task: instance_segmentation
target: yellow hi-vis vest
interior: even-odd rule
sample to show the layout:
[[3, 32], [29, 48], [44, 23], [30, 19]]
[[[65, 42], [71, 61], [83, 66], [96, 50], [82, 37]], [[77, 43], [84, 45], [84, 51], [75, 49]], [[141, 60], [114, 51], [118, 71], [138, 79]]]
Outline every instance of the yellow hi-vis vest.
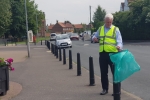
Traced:
[[99, 28], [100, 32], [99, 34], [100, 38], [99, 43], [100, 47], [99, 48], [99, 52], [118, 52], [118, 51], [115, 46], [116, 44], [116, 28], [118, 27], [112, 26], [111, 29], [106, 33], [104, 33], [105, 29], [104, 30], [104, 26], [103, 26]]

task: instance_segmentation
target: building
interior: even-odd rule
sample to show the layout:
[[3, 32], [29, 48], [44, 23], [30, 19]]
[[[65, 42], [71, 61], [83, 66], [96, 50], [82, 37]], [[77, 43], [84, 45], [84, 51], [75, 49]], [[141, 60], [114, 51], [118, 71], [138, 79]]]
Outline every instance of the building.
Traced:
[[79, 33], [83, 31], [83, 25], [81, 24], [73, 24], [74, 28], [74, 32], [75, 32]]
[[130, 3], [134, 1], [135, 0], [125, 0], [125, 2], [122, 2], [120, 6], [120, 11], [129, 11], [130, 10], [129, 5]]
[[61, 34], [70, 32], [74, 32], [74, 28], [72, 24], [68, 21], [62, 22], [58, 22], [58, 20], [57, 20], [55, 25], [52, 27], [51, 32], [52, 33], [61, 33]]

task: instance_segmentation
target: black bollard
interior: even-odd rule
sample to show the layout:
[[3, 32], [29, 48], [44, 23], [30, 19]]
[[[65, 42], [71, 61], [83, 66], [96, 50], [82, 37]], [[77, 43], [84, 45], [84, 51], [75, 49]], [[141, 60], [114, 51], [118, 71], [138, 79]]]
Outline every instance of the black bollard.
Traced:
[[81, 76], [81, 64], [80, 57], [80, 53], [77, 53], [77, 76]]
[[66, 53], [64, 48], [63, 51], [63, 64], [66, 64]]
[[95, 82], [94, 71], [93, 59], [94, 58], [90, 56], [89, 59], [89, 72], [90, 80], [90, 84], [88, 85], [92, 86], [95, 86]]
[[49, 43], [50, 42], [46, 41], [47, 42], [46, 45], [49, 50]]
[[70, 49], [69, 51], [69, 69], [73, 69], [72, 60], [72, 53]]
[[52, 43], [52, 52], [54, 55], [54, 45]]
[[55, 44], [55, 56], [57, 56], [57, 49], [56, 51], [57, 47]]
[[42, 44], [42, 39], [41, 41], [41, 46]]
[[58, 47], [56, 45], [56, 58], [58, 58]]
[[54, 44], [54, 56], [56, 56], [55, 49], [56, 49]]
[[[121, 90], [121, 83], [120, 82], [118, 83], [113, 82], [113, 94], [114, 100], [120, 100], [121, 96], [120, 98]], [[114, 78], [115, 66], [114, 64], [112, 68], [113, 70], [112, 69], [113, 74], [113, 80]]]
[[51, 47], [50, 40], [49, 42], [48, 40], [49, 49], [50, 51]]
[[53, 46], [51, 42], [51, 54], [53, 51]]
[[62, 61], [61, 49], [60, 47], [59, 50], [59, 61]]
[[36, 39], [34, 42], [34, 45], [36, 45]]

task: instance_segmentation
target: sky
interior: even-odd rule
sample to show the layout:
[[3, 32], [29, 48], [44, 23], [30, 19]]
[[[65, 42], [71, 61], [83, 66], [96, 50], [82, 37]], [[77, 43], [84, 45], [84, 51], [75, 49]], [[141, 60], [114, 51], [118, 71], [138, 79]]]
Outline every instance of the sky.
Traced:
[[96, 10], [99, 4], [102, 8], [103, 9], [105, 9], [107, 13], [112, 13], [116, 12], [120, 10], [120, 6], [121, 2], [123, 2], [126, 0], [34, 0], [37, 5], [38, 3], [38, 9], [43, 11], [44, 13], [45, 11], [46, 19], [46, 24], [50, 25], [50, 23], [53, 24], [55, 24], [57, 19], [59, 22], [63, 22], [67, 20], [71, 22], [73, 24], [78, 24], [83, 23], [88, 24], [90, 21], [90, 13], [89, 6], [91, 6], [91, 20], [93, 16], [93, 15]]

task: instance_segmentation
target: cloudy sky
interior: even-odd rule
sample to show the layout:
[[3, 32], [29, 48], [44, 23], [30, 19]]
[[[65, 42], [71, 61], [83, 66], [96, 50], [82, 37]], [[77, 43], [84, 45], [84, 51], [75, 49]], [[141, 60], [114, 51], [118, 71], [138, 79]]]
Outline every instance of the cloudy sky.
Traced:
[[93, 17], [93, 14], [95, 11], [98, 5], [99, 5], [104, 9], [105, 9], [107, 13], [113, 13], [120, 10], [120, 6], [121, 2], [124, 2], [124, 0], [35, 0], [35, 3], [38, 4], [38, 9], [44, 11], [46, 15], [46, 21], [49, 26], [50, 23], [55, 24], [57, 19], [60, 22], [64, 22], [65, 20], [69, 20], [70, 22], [74, 24], [83, 23], [89, 23], [90, 20], [89, 7], [91, 4], [91, 14]]

